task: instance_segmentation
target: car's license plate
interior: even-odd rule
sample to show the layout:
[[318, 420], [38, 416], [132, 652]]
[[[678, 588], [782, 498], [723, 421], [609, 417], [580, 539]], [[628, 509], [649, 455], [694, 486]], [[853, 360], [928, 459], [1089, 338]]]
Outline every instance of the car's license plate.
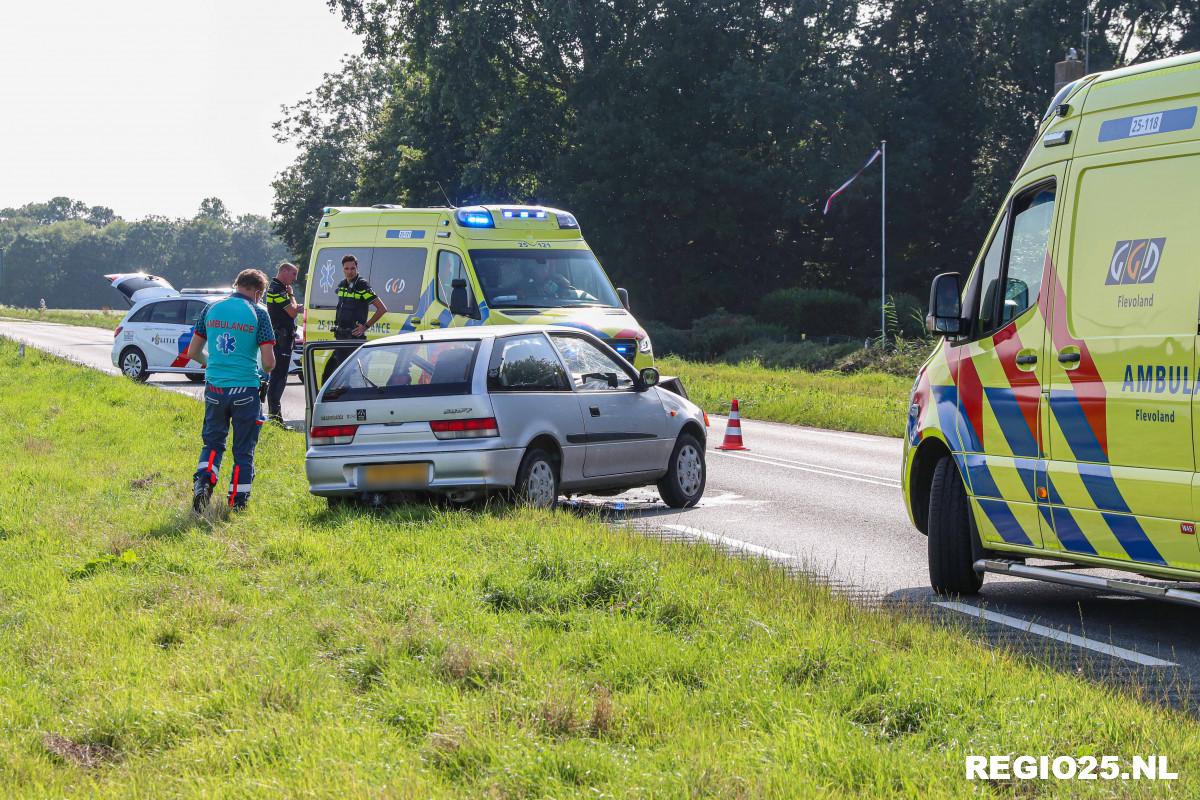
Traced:
[[367, 486], [380, 488], [393, 487], [423, 486], [428, 484], [429, 463], [406, 463], [398, 464], [372, 465], [361, 468], [361, 483]]

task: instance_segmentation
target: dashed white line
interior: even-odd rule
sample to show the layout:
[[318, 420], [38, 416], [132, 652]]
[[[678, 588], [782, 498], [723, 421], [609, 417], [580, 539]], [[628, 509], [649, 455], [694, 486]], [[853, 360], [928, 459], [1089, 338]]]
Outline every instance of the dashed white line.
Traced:
[[774, 560], [791, 562], [795, 560], [795, 556], [784, 552], [762, 547], [751, 543], [688, 526], [676, 524], [665, 524], [655, 526], [681, 533], [698, 539], [742, 552], [747, 553]]
[[952, 601], [935, 601], [933, 605], [962, 613], [966, 615], [987, 620], [995, 623], [1055, 640], [1145, 666], [1160, 667], [1179, 666], [1175, 663], [1138, 652], [1028, 621], [1020, 618], [987, 610], [976, 606]]
[[802, 466], [797, 463], [774, 459], [776, 457], [764, 457], [748, 456], [741, 453], [737, 454], [713, 449], [708, 451], [709, 454], [716, 454], [726, 457], [748, 461], [755, 463], [828, 476], [877, 485], [895, 489], [900, 487], [899, 481], [886, 479], [870, 475], [831, 468], [811, 466]]

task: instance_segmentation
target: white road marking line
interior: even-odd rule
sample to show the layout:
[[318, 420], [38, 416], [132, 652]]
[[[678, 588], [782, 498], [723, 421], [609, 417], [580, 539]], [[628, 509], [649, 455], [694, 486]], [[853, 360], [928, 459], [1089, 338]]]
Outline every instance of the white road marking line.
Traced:
[[[844, 474], [849, 476], [866, 477], [881, 481], [892, 482], [899, 486], [898, 479], [823, 465], [791, 459], [759, 452], [752, 452], [748, 457], [763, 459], [767, 459], [801, 467]], [[719, 454], [728, 455], [725, 451], [716, 450]]]
[[[786, 430], [790, 433], [812, 434], [814, 435], [853, 440], [866, 443], [877, 444], [882, 441], [897, 444], [902, 444], [902, 438], [875, 434], [869, 434], [822, 429], [799, 424], [777, 422], [752, 418], [741, 417], [740, 421], [744, 424], [748, 423], [761, 424], [765, 427], [772, 427], [777, 426]], [[728, 423], [728, 415], [710, 414], [710, 419]]]
[[899, 481], [889, 482], [873, 476], [862, 476], [858, 473], [838, 473], [829, 471], [825, 469], [819, 469], [753, 457], [716, 450], [707, 451], [726, 457], [744, 460], [760, 464], [813, 473], [831, 477], [839, 478], [883, 486], [894, 489], [900, 488]]
[[665, 524], [655, 526], [682, 533], [705, 541], [774, 560], [791, 562], [795, 560], [795, 556], [781, 551], [766, 548], [736, 539], [689, 526], [674, 524]]
[[1145, 666], [1163, 667], [1178, 666], [1176, 663], [1143, 654], [1138, 652], [1028, 621], [1020, 618], [987, 610], [973, 605], [950, 601], [934, 601], [933, 605], [962, 613], [969, 616], [983, 619], [1023, 631], [1035, 634]]

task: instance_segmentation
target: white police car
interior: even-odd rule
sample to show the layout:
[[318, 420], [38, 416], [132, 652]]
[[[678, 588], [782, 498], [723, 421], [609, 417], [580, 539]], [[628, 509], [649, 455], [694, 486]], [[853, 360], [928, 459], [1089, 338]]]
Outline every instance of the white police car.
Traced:
[[187, 358], [186, 353], [195, 323], [208, 304], [228, 295], [231, 290], [217, 288], [176, 290], [164, 278], [144, 273], [132, 273], [105, 276], [131, 305], [130, 310], [115, 330], [111, 362], [132, 380], [144, 381], [153, 373], [181, 373], [196, 383], [204, 380], [204, 369], [200, 364]]

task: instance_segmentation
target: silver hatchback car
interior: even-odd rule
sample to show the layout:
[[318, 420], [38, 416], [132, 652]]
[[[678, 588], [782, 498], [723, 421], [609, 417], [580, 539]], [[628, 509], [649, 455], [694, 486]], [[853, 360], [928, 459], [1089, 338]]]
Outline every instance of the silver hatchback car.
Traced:
[[650, 367], [639, 372], [601, 340], [584, 331], [561, 327], [504, 325], [404, 334], [372, 341], [354, 350], [317, 390], [315, 360], [326, 343], [312, 344], [306, 354], [306, 385], [310, 402], [306, 470], [311, 492], [332, 502], [359, 497], [381, 499], [415, 492], [444, 494], [454, 501], [465, 502], [493, 492], [506, 492], [531, 505], [552, 506], [562, 494], [612, 494], [653, 483], [669, 507], [692, 507], [703, 495], [706, 477], [705, 451], [707, 418], [703, 411], [685, 398], [657, 386], [658, 372]]

